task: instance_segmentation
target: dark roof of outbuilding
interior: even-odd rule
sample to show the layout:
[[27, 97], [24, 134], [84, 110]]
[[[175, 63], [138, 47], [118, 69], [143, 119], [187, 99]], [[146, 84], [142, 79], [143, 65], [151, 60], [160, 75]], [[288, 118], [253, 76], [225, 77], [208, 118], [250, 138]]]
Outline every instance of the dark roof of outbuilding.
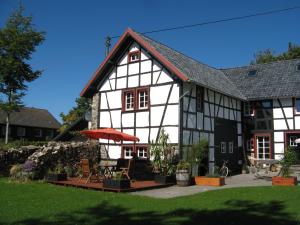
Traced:
[[137, 33], [140, 37], [150, 45], [185, 75], [187, 76], [190, 81], [209, 88], [214, 90], [225, 94], [231, 96], [241, 99], [245, 99], [245, 96], [240, 92], [232, 81], [220, 70], [219, 70], [197, 61], [173, 49], [150, 38], [144, 35]]
[[[11, 125], [15, 125], [33, 127], [45, 128], [58, 129], [61, 125], [53, 116], [48, 110], [44, 109], [30, 108], [25, 107], [16, 112], [12, 112], [10, 116], [10, 123]], [[6, 124], [6, 116], [4, 111], [0, 109], [0, 124]]]
[[[248, 100], [261, 99], [275, 98], [294, 97], [300, 97], [300, 71], [296, 69], [300, 64], [300, 58], [297, 59], [280, 61], [264, 64], [260, 64], [241, 67], [226, 69], [221, 69], [226, 75], [237, 87], [245, 96]], [[252, 76], [248, 76], [248, 72], [252, 70], [257, 70], [256, 75]]]

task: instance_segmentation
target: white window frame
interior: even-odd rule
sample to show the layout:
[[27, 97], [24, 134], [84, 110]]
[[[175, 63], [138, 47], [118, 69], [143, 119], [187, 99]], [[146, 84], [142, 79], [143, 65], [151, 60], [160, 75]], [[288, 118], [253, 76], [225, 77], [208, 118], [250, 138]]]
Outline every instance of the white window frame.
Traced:
[[294, 142], [298, 137], [296, 136], [289, 136], [289, 146], [293, 147], [297, 147], [299, 145]]
[[129, 64], [131, 62], [136, 62], [140, 61], [141, 53], [140, 51], [137, 51], [133, 52], [129, 52], [128, 59]]
[[[257, 156], [257, 159], [271, 159], [271, 138], [268, 136], [257, 136], [256, 138], [257, 150], [256, 148], [257, 154], [256, 152]], [[268, 143], [270, 145], [267, 147], [264, 145], [266, 144]], [[266, 158], [266, 154], [270, 155], [269, 156], [269, 158]], [[260, 148], [262, 149], [262, 153], [259, 152]], [[262, 141], [259, 141], [259, 138], [262, 138]], [[260, 142], [262, 145], [262, 147], [259, 146]], [[268, 138], [268, 141], [266, 141], [266, 138]], [[260, 155], [263, 155], [263, 157], [260, 157]], [[265, 150], [269, 149], [268, 150], [268, 151]]]
[[234, 148], [233, 150], [234, 146], [233, 142], [228, 142], [228, 151], [229, 153], [233, 153], [234, 152]]
[[221, 153], [226, 153], [226, 142], [222, 142], [220, 143], [221, 149]]
[[[124, 103], [125, 104], [124, 109], [126, 111], [131, 111], [135, 109], [135, 95], [134, 91], [128, 91], [123, 94], [125, 94], [125, 98]], [[129, 93], [132, 96], [128, 96]], [[129, 103], [128, 101], [129, 99]], [[129, 106], [131, 107], [128, 107]]]
[[[137, 154], [138, 158], [140, 158], [147, 159], [148, 157], [148, 148], [143, 146], [144, 147], [137, 147]], [[141, 155], [139, 154], [142, 153]]]
[[[42, 129], [36, 128], [34, 130], [34, 137], [42, 137]], [[38, 131], [39, 131], [39, 134], [35, 133]]]
[[22, 127], [17, 127], [17, 136], [20, 137], [24, 137], [26, 134], [26, 128]]
[[132, 146], [124, 146], [123, 148], [124, 154], [124, 158], [127, 159], [131, 159], [134, 152], [134, 150]]
[[[147, 89], [140, 89], [142, 90], [138, 90], [138, 97], [139, 101], [138, 102], [138, 109], [148, 109], [149, 105], [149, 94]], [[143, 97], [142, 94], [142, 93], [144, 93]], [[143, 106], [140, 105], [143, 104]]]

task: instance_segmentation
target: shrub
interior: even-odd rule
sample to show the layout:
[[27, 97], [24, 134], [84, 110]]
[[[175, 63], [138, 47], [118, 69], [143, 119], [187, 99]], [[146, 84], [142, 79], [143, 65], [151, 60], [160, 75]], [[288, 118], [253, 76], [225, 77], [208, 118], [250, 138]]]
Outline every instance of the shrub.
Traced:
[[280, 163], [282, 167], [280, 173], [282, 177], [288, 177], [290, 174], [290, 167], [297, 162], [297, 154], [293, 148], [289, 147], [285, 151], [283, 159], [280, 162]]
[[177, 170], [189, 170], [190, 168], [190, 163], [186, 161], [182, 160], [177, 164]]

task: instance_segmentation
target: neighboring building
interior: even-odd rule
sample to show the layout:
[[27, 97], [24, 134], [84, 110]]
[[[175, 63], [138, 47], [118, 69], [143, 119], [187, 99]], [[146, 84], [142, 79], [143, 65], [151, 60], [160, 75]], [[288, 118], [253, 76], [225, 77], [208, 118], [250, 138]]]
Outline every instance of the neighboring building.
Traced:
[[[49, 111], [44, 109], [30, 108], [25, 107], [19, 110], [21, 111], [11, 113], [10, 118], [9, 137], [13, 139], [22, 139], [32, 141], [41, 141], [50, 140], [58, 134], [58, 130], [61, 125], [49, 112]], [[6, 126], [6, 115], [4, 111], [0, 110], [0, 136], [2, 139], [5, 138]]]
[[[82, 91], [81, 96], [93, 98], [91, 128], [99, 128], [112, 127], [123, 132], [134, 135], [140, 138], [140, 142], [135, 145], [127, 142], [121, 142], [121, 146], [110, 141], [109, 153], [112, 158], [122, 157], [127, 158], [131, 157], [132, 152], [136, 152], [139, 157], [149, 157], [149, 143], [158, 139], [160, 131], [163, 127], [170, 136], [170, 142], [180, 150], [180, 155], [184, 156], [186, 147], [190, 146], [203, 138], [209, 140], [209, 163], [211, 169], [215, 165], [221, 166], [223, 159], [229, 160], [231, 170], [237, 170], [243, 157], [243, 149], [248, 143], [247, 148], [254, 152], [257, 158], [280, 158], [286, 146], [293, 143], [292, 139], [300, 134], [300, 119], [297, 115], [300, 111], [300, 76], [300, 59], [275, 63], [223, 70], [212, 68], [128, 28]], [[107, 140], [99, 140], [103, 145], [107, 145]]]

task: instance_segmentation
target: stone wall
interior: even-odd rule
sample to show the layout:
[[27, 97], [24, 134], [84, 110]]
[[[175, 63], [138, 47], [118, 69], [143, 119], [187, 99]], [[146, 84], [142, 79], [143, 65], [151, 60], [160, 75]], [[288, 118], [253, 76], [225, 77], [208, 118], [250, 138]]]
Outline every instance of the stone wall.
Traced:
[[98, 93], [94, 94], [94, 95], [92, 99], [91, 112], [92, 116], [91, 121], [91, 129], [96, 129], [98, 128], [99, 120], [99, 105], [100, 95], [101, 94]]
[[95, 161], [99, 162], [101, 155], [101, 149], [98, 143], [94, 142], [78, 142], [66, 143], [54, 142], [50, 142], [46, 145], [41, 147], [29, 146], [25, 146], [18, 149], [12, 149], [5, 151], [0, 152], [0, 173], [6, 175], [7, 175], [9, 170], [12, 165], [17, 164], [21, 164], [26, 161], [30, 161], [34, 162], [34, 170], [36, 178], [43, 178], [49, 169], [53, 169], [60, 161], [64, 165], [73, 165], [81, 161], [79, 159], [86, 158]]

